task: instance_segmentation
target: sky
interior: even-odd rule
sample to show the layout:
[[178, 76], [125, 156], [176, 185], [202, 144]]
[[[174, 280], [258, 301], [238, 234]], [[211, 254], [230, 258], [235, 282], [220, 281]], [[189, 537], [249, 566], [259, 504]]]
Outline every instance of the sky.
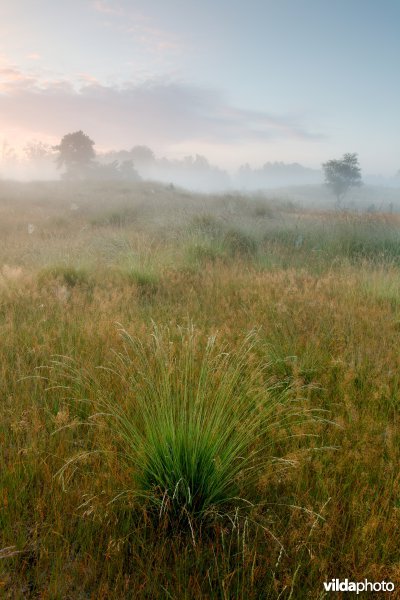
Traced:
[[324, 161], [357, 151], [363, 172], [393, 176], [400, 168], [400, 78], [398, 73], [400, 52], [400, 0], [194, 0], [0, 0], [0, 145], [5, 141], [18, 149], [34, 139], [56, 145], [64, 134], [82, 129], [95, 141], [97, 152], [146, 144], [159, 156], [179, 159], [189, 154], [202, 154], [218, 166], [232, 170], [245, 162], [256, 168], [269, 161], [297, 162], [317, 169]]

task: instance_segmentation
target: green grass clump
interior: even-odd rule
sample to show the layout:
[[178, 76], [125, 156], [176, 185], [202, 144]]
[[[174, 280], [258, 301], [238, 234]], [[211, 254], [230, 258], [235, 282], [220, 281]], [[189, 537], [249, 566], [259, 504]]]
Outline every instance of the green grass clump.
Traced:
[[255, 200], [252, 209], [252, 213], [255, 218], [259, 219], [264, 218], [269, 219], [273, 219], [275, 215], [273, 209], [267, 203], [263, 202], [260, 200]]
[[223, 260], [226, 255], [224, 244], [225, 231], [222, 223], [213, 215], [205, 213], [194, 216], [188, 229], [189, 235], [188, 243], [185, 249], [185, 258], [187, 263], [191, 266], [198, 267], [208, 263], [214, 263], [219, 259]]
[[159, 281], [157, 275], [149, 270], [142, 269], [136, 268], [132, 268], [125, 272], [126, 276], [129, 281], [137, 286], [144, 292], [156, 292]]
[[91, 225], [95, 227], [114, 227], [121, 228], [125, 227], [134, 223], [137, 217], [137, 209], [133, 207], [126, 206], [119, 209], [112, 210], [96, 216], [91, 219]]
[[[123, 331], [125, 351], [117, 355], [118, 361], [111, 369], [123, 382], [124, 398], [110, 399], [102, 386], [95, 382], [89, 397], [98, 397], [94, 407], [105, 417], [111, 438], [116, 441], [121, 459], [130, 473], [136, 495], [144, 498], [161, 514], [180, 519], [184, 516], [201, 519], [241, 503], [240, 493], [245, 490], [245, 500], [251, 500], [254, 483], [271, 458], [267, 448], [270, 441], [268, 431], [283, 419], [287, 431], [290, 416], [297, 417], [288, 393], [267, 385], [262, 362], [254, 363], [254, 341], [250, 335], [232, 355], [211, 336], [203, 344], [193, 326], [181, 331], [178, 336], [173, 336], [169, 330], [155, 327], [149, 344], [145, 344]], [[80, 376], [73, 381], [81, 387]]]
[[224, 229], [223, 225], [219, 219], [213, 215], [206, 213], [202, 213], [204, 214], [197, 215], [193, 217], [191, 222], [190, 229], [192, 232], [213, 240], [221, 239], [223, 237]]
[[365, 259], [377, 262], [388, 261], [400, 262], [400, 236], [398, 228], [384, 222], [374, 221], [370, 221], [366, 218], [362, 219], [357, 219], [353, 218], [346, 222], [337, 224], [331, 244], [336, 244], [336, 249], [339, 254], [343, 254], [351, 260]]
[[258, 243], [254, 237], [238, 229], [229, 229], [224, 236], [224, 244], [229, 255], [233, 256], [252, 257], [256, 255], [258, 248]]
[[200, 240], [190, 244], [185, 251], [187, 261], [189, 265], [200, 266], [206, 263], [214, 263], [220, 259], [224, 259], [225, 255], [222, 245], [208, 240]]
[[77, 286], [87, 285], [89, 282], [89, 273], [86, 269], [65, 265], [56, 265], [42, 270], [39, 276], [39, 283], [46, 283], [52, 280], [56, 280], [70, 288]]

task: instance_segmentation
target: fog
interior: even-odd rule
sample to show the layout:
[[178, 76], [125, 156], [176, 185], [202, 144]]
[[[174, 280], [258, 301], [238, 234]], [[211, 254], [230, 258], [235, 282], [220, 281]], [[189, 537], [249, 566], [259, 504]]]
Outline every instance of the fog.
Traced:
[[[210, 163], [205, 156], [198, 154], [186, 156], [180, 159], [157, 156], [149, 146], [133, 146], [130, 150], [119, 150], [95, 153], [94, 158], [86, 167], [85, 171], [77, 179], [106, 182], [121, 181], [132, 182], [136, 181], [155, 182], [204, 194], [222, 194], [228, 192], [236, 192], [245, 195], [266, 193], [283, 201], [291, 201], [305, 207], [330, 208], [335, 205], [335, 199], [324, 183], [323, 171], [321, 166], [314, 168], [304, 166], [298, 162], [286, 163], [279, 161], [270, 161], [258, 166], [252, 166], [247, 162], [237, 169], [228, 171]], [[58, 152], [54, 147], [39, 141], [31, 141], [20, 154], [7, 142], [3, 143], [0, 159], [0, 181], [13, 180], [22, 182], [37, 181], [61, 181], [69, 179], [67, 169], [57, 165]], [[362, 186], [349, 190], [342, 208], [353, 210], [382, 211], [400, 211], [400, 174], [395, 174], [391, 177], [362, 173]]]

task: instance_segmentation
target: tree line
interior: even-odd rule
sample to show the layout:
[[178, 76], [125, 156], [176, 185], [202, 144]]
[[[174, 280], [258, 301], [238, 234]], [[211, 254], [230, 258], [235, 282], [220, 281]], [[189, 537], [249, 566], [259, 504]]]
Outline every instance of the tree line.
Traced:
[[[156, 160], [153, 151], [145, 146], [136, 146], [130, 151], [110, 152], [106, 155], [110, 162], [99, 161], [94, 148], [95, 142], [81, 130], [64, 135], [59, 144], [51, 147], [39, 142], [28, 144], [25, 149], [26, 156], [32, 161], [43, 160], [53, 151], [58, 169], [63, 169], [62, 178], [70, 180], [97, 179], [110, 180], [139, 180], [140, 176], [136, 168], [136, 163], [144, 167], [157, 164], [158, 167], [168, 169], [185, 169], [204, 173], [217, 178], [222, 185], [230, 183], [227, 173], [209, 164], [206, 158], [198, 155], [193, 158], [189, 156], [179, 161], [171, 161], [166, 159]], [[340, 206], [346, 194], [349, 190], [362, 184], [361, 170], [357, 153], [347, 153], [338, 159], [332, 159], [322, 164], [323, 180], [335, 197], [337, 206]], [[263, 178], [280, 176], [280, 180], [284, 181], [286, 176], [288, 185], [292, 176], [299, 178], [315, 177], [318, 171], [314, 169], [308, 169], [297, 163], [289, 165], [282, 163], [267, 163], [261, 168], [255, 170], [244, 164], [238, 171], [238, 179], [244, 183], [254, 177], [262, 184]], [[7, 148], [7, 155], [10, 156], [11, 149]]]

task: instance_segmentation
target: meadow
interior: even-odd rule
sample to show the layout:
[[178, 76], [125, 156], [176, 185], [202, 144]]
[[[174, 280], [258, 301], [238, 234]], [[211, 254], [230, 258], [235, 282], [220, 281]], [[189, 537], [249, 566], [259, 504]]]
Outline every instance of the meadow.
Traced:
[[398, 590], [384, 597], [397, 597], [400, 580], [400, 395], [400, 215], [303, 209], [291, 202], [263, 194], [202, 195], [155, 183], [126, 184], [53, 182], [27, 184], [0, 181], [0, 596], [5, 598], [78, 599], [162, 598], [169, 599], [325, 599], [324, 582], [333, 578], [393, 582]]

